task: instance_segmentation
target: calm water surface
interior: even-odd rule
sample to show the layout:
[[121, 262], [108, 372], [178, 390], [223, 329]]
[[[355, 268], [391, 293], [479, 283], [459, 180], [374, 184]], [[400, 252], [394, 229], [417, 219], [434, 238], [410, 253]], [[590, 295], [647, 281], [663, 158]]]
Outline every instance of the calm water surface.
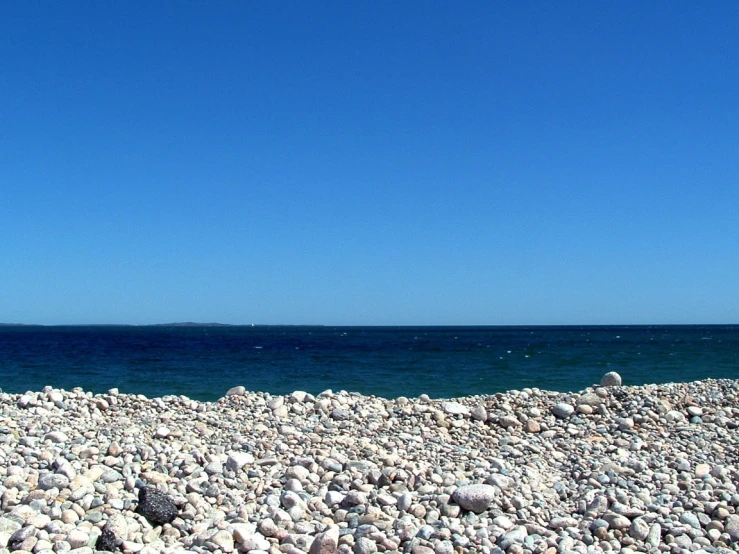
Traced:
[[429, 395], [440, 399], [532, 387], [561, 391], [577, 391], [597, 382], [605, 371], [619, 371], [626, 384], [689, 381], [706, 378], [739, 378], [739, 325], [710, 326], [425, 327], [159, 326], [84, 326], [40, 327], [0, 326], [0, 386], [6, 393], [41, 389], [47, 385], [68, 390], [77, 386], [98, 393], [117, 386], [121, 392], [143, 394], [150, 397], [183, 394], [199, 400], [215, 400], [233, 386], [242, 385], [251, 390], [282, 394], [301, 389], [316, 394], [328, 388], [386, 397]]

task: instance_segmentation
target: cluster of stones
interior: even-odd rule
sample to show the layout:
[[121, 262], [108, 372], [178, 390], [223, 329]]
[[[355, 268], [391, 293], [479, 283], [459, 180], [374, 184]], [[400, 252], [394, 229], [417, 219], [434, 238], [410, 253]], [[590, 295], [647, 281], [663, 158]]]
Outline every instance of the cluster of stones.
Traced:
[[301, 391], [284, 396], [248, 392], [239, 386], [214, 404], [173, 396], [152, 399], [112, 391], [98, 395], [78, 389], [0, 395], [0, 554], [9, 552], [90, 554], [97, 550], [149, 554], [160, 552], [305, 554], [399, 552], [418, 554], [486, 553], [501, 554], [559, 554], [594, 551], [696, 553], [739, 551], [739, 472], [739, 381], [719, 380], [634, 387], [622, 386], [619, 376], [608, 374], [599, 385], [577, 393], [559, 393], [533, 389], [455, 399], [385, 399], [329, 390], [316, 396]]

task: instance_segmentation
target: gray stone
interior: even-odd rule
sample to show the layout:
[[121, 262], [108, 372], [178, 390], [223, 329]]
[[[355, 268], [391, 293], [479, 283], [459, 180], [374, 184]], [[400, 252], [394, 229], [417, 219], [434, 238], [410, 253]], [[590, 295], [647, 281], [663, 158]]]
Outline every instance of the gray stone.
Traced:
[[515, 543], [521, 543], [525, 540], [528, 535], [528, 531], [525, 526], [519, 525], [504, 534], [502, 538], [503, 540]]
[[570, 417], [574, 413], [575, 409], [571, 404], [565, 403], [558, 403], [552, 407], [552, 413], [558, 418], [564, 419]]
[[463, 509], [478, 513], [485, 511], [490, 505], [495, 498], [496, 490], [493, 486], [485, 484], [474, 484], [460, 487], [454, 491], [453, 496], [454, 501]]
[[398, 510], [403, 511], [407, 511], [412, 504], [413, 500], [413, 496], [410, 492], [406, 492], [401, 495], [398, 499], [397, 506]]
[[65, 443], [69, 441], [67, 434], [61, 431], [51, 431], [45, 435], [44, 439], [50, 441], [54, 443]]
[[4, 532], [12, 534], [13, 533], [22, 527], [21, 523], [13, 519], [6, 517], [0, 517], [0, 532]]
[[576, 402], [578, 406], [586, 405], [588, 406], [595, 407], [602, 403], [603, 399], [598, 395], [594, 393], [587, 393], [579, 396]]
[[492, 485], [496, 486], [502, 490], [506, 490], [511, 487], [512, 483], [511, 479], [509, 477], [499, 474], [490, 474], [486, 480], [486, 483]]
[[640, 541], [644, 541], [649, 534], [650, 529], [648, 524], [643, 518], [638, 518], [633, 520], [630, 526], [629, 531], [629, 535], [636, 540]]
[[338, 421], [343, 421], [351, 419], [352, 416], [350, 411], [344, 408], [336, 407], [331, 412], [331, 417]]
[[372, 540], [366, 537], [359, 537], [356, 541], [353, 547], [353, 554], [372, 554], [377, 552], [377, 544]]
[[609, 523], [609, 529], [625, 529], [630, 528], [631, 522], [628, 518], [620, 514], [612, 513], [607, 513], [600, 517]]
[[455, 552], [454, 545], [452, 541], [448, 540], [442, 540], [437, 543], [434, 548], [435, 554], [454, 554]]
[[45, 473], [40, 476], [38, 482], [38, 487], [43, 490], [48, 490], [54, 488], [62, 489], [68, 487], [70, 482], [69, 478], [65, 475], [52, 473]]
[[487, 417], [487, 411], [483, 405], [478, 405], [473, 407], [470, 413], [472, 419], [478, 421], [486, 421]]
[[701, 525], [697, 515], [691, 512], [683, 512], [680, 517], [679, 521], [684, 524], [688, 525], [696, 529], [701, 529]]
[[309, 554], [334, 554], [338, 545], [340, 531], [338, 526], [332, 525], [323, 532], [318, 534], [309, 549]]
[[650, 527], [648, 535], [645, 542], [648, 545], [656, 548], [661, 543], [661, 539], [662, 529], [660, 523], [653, 523]]
[[724, 531], [728, 534], [732, 541], [739, 541], [739, 515], [730, 515], [724, 523]]
[[621, 386], [622, 380], [621, 376], [616, 372], [609, 372], [604, 374], [600, 382], [600, 386], [602, 387], [617, 386]]
[[19, 543], [24, 541], [30, 537], [34, 537], [37, 533], [37, 529], [29, 524], [28, 526], [22, 527], [13, 532], [9, 540], [10, 543]]

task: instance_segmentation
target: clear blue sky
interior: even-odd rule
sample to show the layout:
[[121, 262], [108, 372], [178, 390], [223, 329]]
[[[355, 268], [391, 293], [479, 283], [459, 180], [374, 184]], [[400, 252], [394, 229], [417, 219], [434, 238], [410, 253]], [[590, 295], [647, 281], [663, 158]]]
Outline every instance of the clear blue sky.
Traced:
[[150, 323], [180, 321], [287, 324], [508, 324], [739, 323], [739, 2], [194, 2], [78, 2], [16, 1], [0, 5], [0, 321], [24, 323]]

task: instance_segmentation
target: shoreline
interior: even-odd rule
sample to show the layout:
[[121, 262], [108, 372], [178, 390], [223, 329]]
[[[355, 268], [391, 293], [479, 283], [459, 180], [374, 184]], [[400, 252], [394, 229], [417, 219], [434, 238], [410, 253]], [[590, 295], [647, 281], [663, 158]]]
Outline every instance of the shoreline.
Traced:
[[[0, 551], [91, 554], [104, 530], [113, 534], [116, 551], [150, 554], [157, 552], [349, 553], [402, 552], [445, 554], [468, 552], [527, 554], [603, 551], [721, 552], [739, 550], [739, 437], [739, 380], [709, 379], [694, 382], [633, 386], [596, 386], [570, 394], [532, 389], [450, 399], [406, 398], [387, 399], [344, 392], [269, 394], [235, 388], [215, 402], [201, 402], [177, 395], [153, 398], [110, 391], [105, 395], [52, 389], [21, 394], [0, 393]], [[174, 502], [178, 514], [170, 523], [153, 524], [137, 511], [139, 489], [154, 486]]]

